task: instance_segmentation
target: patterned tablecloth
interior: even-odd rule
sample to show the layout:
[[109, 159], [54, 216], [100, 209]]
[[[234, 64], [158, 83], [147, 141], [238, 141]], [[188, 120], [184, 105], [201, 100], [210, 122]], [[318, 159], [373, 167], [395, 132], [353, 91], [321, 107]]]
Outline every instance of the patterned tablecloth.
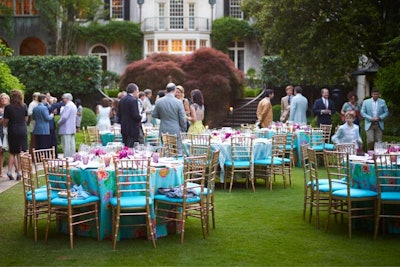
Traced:
[[[231, 160], [231, 144], [229, 139], [224, 142], [216, 142], [213, 140], [211, 140], [211, 151], [215, 151], [220, 150], [219, 160], [220, 170], [221, 168], [220, 177], [220, 182], [223, 183], [224, 181], [224, 166], [225, 162]], [[263, 159], [271, 155], [272, 147], [271, 140], [266, 138], [256, 138], [253, 142], [253, 160], [258, 159]], [[188, 155], [190, 150], [190, 143], [183, 141], [184, 149], [185, 154]]]
[[[71, 173], [74, 183], [83, 186], [86, 191], [93, 195], [99, 196], [100, 200], [99, 216], [100, 234], [100, 239], [111, 239], [112, 229], [112, 211], [109, 202], [116, 192], [115, 170], [111, 168], [88, 168], [84, 169], [78, 168], [72, 168]], [[161, 167], [151, 167], [151, 188], [153, 195], [160, 187], [173, 187], [183, 183], [183, 164], [174, 164], [176, 165]], [[130, 227], [126, 227], [120, 229], [120, 238], [144, 237], [146, 234], [145, 227], [133, 229]], [[94, 225], [84, 224], [78, 226], [75, 230], [78, 235], [89, 236], [96, 236]], [[167, 235], [167, 229], [166, 225], [156, 224], [157, 237], [159, 237]], [[152, 213], [151, 218], [155, 221], [154, 207], [152, 207]], [[61, 231], [67, 232], [66, 228]], [[125, 219], [132, 219], [130, 218], [122, 218]]]

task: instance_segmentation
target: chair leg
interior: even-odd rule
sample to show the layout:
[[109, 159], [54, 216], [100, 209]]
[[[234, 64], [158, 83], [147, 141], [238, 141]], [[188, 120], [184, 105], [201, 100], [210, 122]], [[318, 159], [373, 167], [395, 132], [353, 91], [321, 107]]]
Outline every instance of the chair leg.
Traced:
[[73, 215], [73, 211], [72, 209], [72, 214], [68, 214], [68, 220], [69, 228], [70, 244], [70, 248], [73, 249], [73, 227], [72, 223], [73, 225], [73, 221], [72, 217]]
[[375, 221], [374, 234], [374, 239], [378, 238], [377, 237], [378, 232], [379, 228], [380, 221], [381, 205], [379, 199], [376, 207]]

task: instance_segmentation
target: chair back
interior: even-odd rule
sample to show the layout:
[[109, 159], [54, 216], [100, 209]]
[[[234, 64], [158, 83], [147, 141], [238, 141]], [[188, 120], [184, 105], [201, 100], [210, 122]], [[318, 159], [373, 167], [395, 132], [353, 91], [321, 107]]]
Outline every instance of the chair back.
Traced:
[[218, 170], [219, 164], [219, 158], [220, 150], [216, 150], [218, 151], [213, 151], [211, 154], [211, 159], [209, 162], [208, 167], [207, 182], [207, 186], [208, 192], [210, 195], [214, 194], [215, 188], [215, 181]]
[[248, 136], [231, 136], [231, 148], [232, 164], [232, 168], [235, 168], [235, 163], [240, 162], [247, 161], [251, 163], [252, 163], [252, 138]]
[[301, 145], [302, 163], [304, 175], [304, 184], [307, 185], [309, 179], [310, 173], [309, 163], [308, 150], [309, 147], [308, 144], [303, 144]]
[[99, 131], [98, 130], [97, 126], [87, 126], [86, 129], [86, 134], [87, 138], [86, 139], [86, 143], [100, 143]]
[[148, 127], [144, 129], [144, 140], [145, 144], [149, 144], [153, 149], [154, 150], [159, 147], [161, 146], [159, 131]]
[[311, 128], [310, 139], [310, 147], [321, 152], [324, 148], [325, 141], [324, 130], [320, 128], [313, 128], [312, 130]]
[[191, 140], [190, 153], [191, 156], [204, 155], [208, 156], [207, 157], [208, 162], [209, 161], [211, 157], [210, 151], [211, 147], [211, 136], [208, 134], [191, 134], [190, 139]]
[[185, 208], [186, 199], [190, 196], [190, 192], [197, 192], [202, 202], [204, 192], [205, 178], [205, 174], [207, 166], [207, 159], [205, 154], [200, 156], [190, 156], [184, 158], [184, 186], [183, 190], [184, 206], [183, 208]]
[[113, 131], [114, 137], [113, 143], [114, 142], [123, 142], [121, 131], [121, 127], [118, 125], [119, 126], [113, 125], [111, 129], [112, 133]]
[[53, 145], [53, 147], [46, 149], [37, 149], [33, 148], [32, 151], [32, 158], [34, 169], [37, 185], [37, 187], [39, 187], [41, 178], [45, 176], [44, 172], [43, 161], [44, 158], [52, 159], [56, 159], [55, 148]]
[[318, 165], [317, 154], [314, 148], [308, 147], [307, 150], [308, 161], [309, 173], [309, 181], [311, 185], [315, 185], [316, 192], [317, 191], [319, 191], [319, 185], [318, 178], [319, 180], [318, 171]]
[[343, 143], [339, 144], [335, 144], [335, 147], [337, 151], [342, 152], [348, 153], [350, 155], [356, 155], [357, 153], [355, 143]]
[[150, 158], [142, 159], [127, 159], [117, 159], [114, 161], [116, 181], [116, 194], [118, 205], [120, 205], [120, 201], [121, 197], [126, 196], [146, 196], [146, 204], [149, 204], [150, 198], [150, 162]]
[[163, 149], [164, 156], [171, 157], [178, 157], [178, 142], [177, 135], [173, 134], [166, 133], [162, 133], [161, 137]]
[[323, 130], [323, 134], [325, 143], [329, 143], [330, 141], [332, 129], [332, 125], [330, 124], [331, 125], [324, 124], [320, 124], [319, 128]]
[[285, 157], [285, 153], [287, 141], [287, 133], [277, 133], [276, 135], [272, 136], [271, 141], [272, 139], [272, 157], [280, 158], [284, 158]]
[[36, 189], [35, 175], [32, 166], [32, 156], [28, 153], [20, 153], [20, 159], [21, 175], [24, 193], [24, 195], [25, 201], [28, 194], [32, 194], [32, 201], [35, 201], [35, 187]]
[[50, 159], [44, 158], [43, 163], [45, 172], [47, 189], [48, 195], [48, 199], [51, 200], [55, 196], [59, 194], [63, 194], [68, 200], [68, 206], [71, 206], [71, 200], [74, 196], [71, 191], [72, 181], [70, 173], [69, 164], [67, 159]]
[[337, 181], [340, 180], [342, 184], [346, 184], [347, 186], [348, 194], [346, 195], [350, 196], [350, 186], [352, 182], [351, 179], [349, 162], [348, 153], [345, 152], [324, 150], [324, 156], [324, 161], [325, 167], [327, 171], [330, 188], [330, 192], [332, 193], [332, 181], [335, 180]]
[[[400, 192], [400, 154], [392, 154], [386, 153], [384, 154], [374, 154], [374, 161], [377, 180], [377, 189], [379, 199], [382, 192]], [[392, 202], [399, 203], [398, 197]]]

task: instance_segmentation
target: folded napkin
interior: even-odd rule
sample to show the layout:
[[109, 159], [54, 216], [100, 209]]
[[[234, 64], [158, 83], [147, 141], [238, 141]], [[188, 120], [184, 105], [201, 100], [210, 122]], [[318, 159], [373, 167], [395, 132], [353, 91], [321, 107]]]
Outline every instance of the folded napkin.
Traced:
[[[183, 187], [182, 185], [171, 188], [159, 188], [158, 191], [161, 194], [165, 195], [170, 198], [183, 198]], [[189, 189], [191, 188], [187, 189], [187, 198], [191, 198], [199, 196], [199, 194], [193, 189]]]
[[[89, 197], [91, 195], [86, 191], [85, 191], [81, 185], [74, 185], [71, 189], [71, 197], [75, 199], [85, 199]], [[67, 197], [67, 192], [65, 191], [60, 191], [58, 194], [59, 197]]]

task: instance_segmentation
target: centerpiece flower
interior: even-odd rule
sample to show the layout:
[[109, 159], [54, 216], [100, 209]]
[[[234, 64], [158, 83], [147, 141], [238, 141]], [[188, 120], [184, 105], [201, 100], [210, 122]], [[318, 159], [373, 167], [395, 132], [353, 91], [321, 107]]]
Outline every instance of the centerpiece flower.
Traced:
[[134, 150], [130, 148], [125, 146], [123, 149], [118, 152], [118, 157], [119, 159], [126, 158], [131, 155], [134, 155]]
[[106, 153], [105, 151], [100, 148], [94, 148], [96, 149], [92, 149], [90, 152], [90, 154], [92, 154], [96, 156], [98, 156], [105, 155]]

